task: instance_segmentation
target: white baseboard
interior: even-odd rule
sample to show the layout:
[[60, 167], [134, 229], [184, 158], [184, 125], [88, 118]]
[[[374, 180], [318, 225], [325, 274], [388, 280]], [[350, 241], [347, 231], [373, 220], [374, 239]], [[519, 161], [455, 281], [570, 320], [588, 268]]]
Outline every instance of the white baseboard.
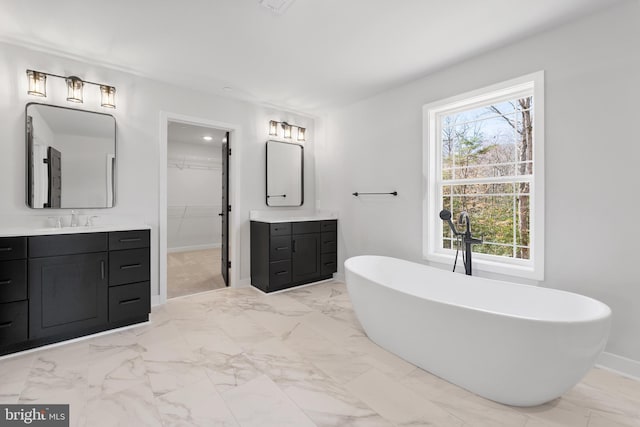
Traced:
[[221, 243], [215, 243], [213, 244], [198, 245], [179, 247], [171, 248], [167, 248], [167, 253], [173, 253], [193, 251], [211, 249], [221, 248]]
[[231, 286], [237, 288], [247, 287], [251, 286], [251, 279], [249, 276], [248, 278], [244, 278], [240, 279], [238, 283], [234, 285]]
[[638, 361], [614, 354], [613, 353], [603, 352], [597, 361], [596, 366], [618, 373], [626, 377], [640, 381], [640, 361]]
[[151, 307], [161, 305], [160, 295], [152, 295], [151, 298]]

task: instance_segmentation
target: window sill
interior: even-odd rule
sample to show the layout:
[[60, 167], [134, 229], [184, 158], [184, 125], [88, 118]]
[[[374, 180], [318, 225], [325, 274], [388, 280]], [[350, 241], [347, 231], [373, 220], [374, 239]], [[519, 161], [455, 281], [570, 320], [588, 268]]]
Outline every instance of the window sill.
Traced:
[[[512, 264], [513, 263], [502, 262], [485, 259], [479, 257], [474, 253], [473, 262], [473, 269], [479, 271], [486, 272], [538, 281], [544, 280], [544, 271], [537, 269], [533, 266]], [[428, 253], [423, 256], [426, 261], [452, 265], [455, 259], [455, 255], [446, 253]], [[461, 255], [458, 258], [458, 266], [456, 270], [461, 267], [464, 272]]]

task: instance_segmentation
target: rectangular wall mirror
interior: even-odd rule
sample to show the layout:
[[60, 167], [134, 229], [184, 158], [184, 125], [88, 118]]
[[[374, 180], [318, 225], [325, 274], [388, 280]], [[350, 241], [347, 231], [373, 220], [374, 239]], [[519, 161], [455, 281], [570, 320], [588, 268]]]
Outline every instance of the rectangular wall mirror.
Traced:
[[27, 205], [32, 208], [60, 208], [64, 209], [95, 208], [110, 208], [114, 206], [115, 198], [116, 122], [112, 115], [30, 102], [26, 107], [27, 177]]
[[303, 183], [303, 147], [298, 144], [269, 140], [266, 144], [266, 204], [269, 206], [302, 206], [304, 200]]

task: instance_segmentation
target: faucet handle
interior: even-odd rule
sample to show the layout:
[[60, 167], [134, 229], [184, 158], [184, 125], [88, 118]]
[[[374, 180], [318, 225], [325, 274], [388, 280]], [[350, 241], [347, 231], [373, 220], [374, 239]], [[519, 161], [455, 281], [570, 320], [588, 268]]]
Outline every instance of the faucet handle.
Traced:
[[50, 216], [52, 217], [48, 217], [48, 219], [54, 221], [55, 227], [58, 228], [63, 228], [62, 219], [62, 217], [60, 216]]
[[85, 226], [92, 226], [94, 225], [93, 220], [98, 218], [100, 217], [94, 215], [92, 216], [87, 216]]

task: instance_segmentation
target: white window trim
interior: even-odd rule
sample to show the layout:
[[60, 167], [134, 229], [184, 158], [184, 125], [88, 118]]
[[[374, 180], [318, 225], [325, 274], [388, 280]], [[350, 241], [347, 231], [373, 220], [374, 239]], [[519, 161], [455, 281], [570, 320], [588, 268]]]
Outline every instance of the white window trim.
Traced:
[[437, 140], [438, 125], [436, 118], [443, 111], [451, 112], [456, 109], [470, 109], [476, 104], [483, 104], [489, 99], [494, 99], [504, 93], [506, 98], [510, 98], [517, 90], [529, 90], [533, 84], [534, 114], [533, 132], [535, 136], [533, 150], [533, 179], [531, 183], [531, 203], [530, 234], [531, 238], [530, 260], [521, 260], [483, 254], [474, 253], [473, 266], [476, 270], [513, 276], [540, 281], [544, 280], [544, 236], [545, 232], [544, 203], [545, 178], [544, 173], [544, 105], [544, 70], [432, 103], [423, 106], [423, 178], [426, 185], [423, 192], [423, 258], [432, 262], [453, 264], [455, 251], [451, 249], [442, 249], [440, 243], [443, 224], [438, 215], [441, 205], [437, 188], [437, 162], [439, 158], [439, 146], [429, 142]]

